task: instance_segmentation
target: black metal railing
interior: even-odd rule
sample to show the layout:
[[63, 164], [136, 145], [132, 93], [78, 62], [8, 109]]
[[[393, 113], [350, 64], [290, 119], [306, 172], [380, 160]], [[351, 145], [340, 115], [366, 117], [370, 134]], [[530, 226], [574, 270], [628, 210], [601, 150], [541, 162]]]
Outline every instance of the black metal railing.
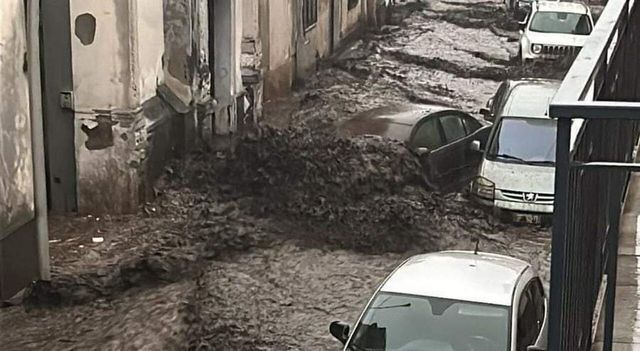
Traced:
[[640, 5], [634, 1], [622, 0], [610, 0], [601, 15], [589, 39], [575, 60], [550, 107], [550, 115], [558, 121], [554, 216], [551, 271], [549, 345], [549, 351], [591, 350], [598, 297], [604, 288], [604, 350], [611, 350], [612, 343], [618, 244], [618, 227], [630, 171], [640, 171], [640, 166], [631, 163], [640, 132]]

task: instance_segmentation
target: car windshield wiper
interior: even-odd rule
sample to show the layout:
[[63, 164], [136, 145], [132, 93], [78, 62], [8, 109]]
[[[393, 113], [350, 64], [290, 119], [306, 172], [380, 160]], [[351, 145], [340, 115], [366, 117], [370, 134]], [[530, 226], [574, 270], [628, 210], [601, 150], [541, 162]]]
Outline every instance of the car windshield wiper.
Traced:
[[507, 159], [520, 161], [521, 162], [525, 163], [529, 162], [519, 157], [507, 154], [495, 154], [494, 157], [504, 158]]
[[527, 164], [540, 165], [555, 165], [555, 161], [541, 160], [539, 161], [527, 161], [526, 160]]
[[404, 304], [395, 305], [379, 306], [372, 306], [371, 309], [384, 309], [395, 308], [406, 307], [410, 307], [411, 305], [411, 303], [406, 303]]

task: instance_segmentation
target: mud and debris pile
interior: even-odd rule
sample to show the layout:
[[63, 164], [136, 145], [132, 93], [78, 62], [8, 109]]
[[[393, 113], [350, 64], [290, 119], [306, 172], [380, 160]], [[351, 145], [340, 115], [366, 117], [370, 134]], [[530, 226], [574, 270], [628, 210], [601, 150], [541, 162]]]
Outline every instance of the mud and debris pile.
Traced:
[[339, 242], [341, 247], [375, 252], [405, 250], [418, 240], [430, 240], [429, 236], [458, 219], [471, 227], [493, 228], [495, 224], [489, 215], [455, 199], [456, 195], [443, 195], [426, 190], [421, 166], [418, 160], [403, 143], [377, 138], [342, 138], [329, 133], [317, 132], [300, 127], [281, 129], [262, 127], [257, 133], [242, 140], [233, 153], [218, 166], [200, 161], [201, 169], [192, 173], [190, 183], [217, 189], [224, 197], [236, 200], [251, 208], [252, 214], [268, 216], [280, 214], [299, 224], [306, 223], [327, 240], [333, 243]]

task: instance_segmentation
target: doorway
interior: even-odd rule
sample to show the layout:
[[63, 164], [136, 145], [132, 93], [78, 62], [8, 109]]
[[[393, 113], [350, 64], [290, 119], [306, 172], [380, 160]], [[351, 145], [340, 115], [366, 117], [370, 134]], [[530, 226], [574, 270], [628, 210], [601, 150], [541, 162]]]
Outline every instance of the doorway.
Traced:
[[40, 16], [41, 20], [40, 30], [42, 91], [45, 146], [45, 155], [47, 174], [48, 203], [50, 211], [65, 213], [77, 211], [76, 174], [74, 110], [73, 101], [72, 55], [71, 46], [71, 24], [69, 0], [49, 0], [41, 2]]

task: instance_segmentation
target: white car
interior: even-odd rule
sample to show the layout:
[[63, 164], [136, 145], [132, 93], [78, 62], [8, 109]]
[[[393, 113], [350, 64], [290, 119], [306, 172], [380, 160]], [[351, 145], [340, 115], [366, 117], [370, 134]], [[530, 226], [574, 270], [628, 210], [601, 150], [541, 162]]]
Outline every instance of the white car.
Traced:
[[531, 5], [531, 10], [523, 22], [519, 22], [522, 27], [518, 56], [523, 63], [534, 60], [556, 59], [568, 56], [575, 56], [583, 46], [592, 31], [594, 23], [589, 7], [583, 3], [573, 2], [547, 1], [533, 1]]
[[415, 256], [407, 260], [392, 272], [380, 286], [368, 303], [353, 329], [343, 322], [333, 322], [330, 327], [330, 333], [344, 344], [344, 350], [359, 351], [387, 350], [392, 351], [415, 351], [419, 350], [442, 351], [468, 350], [473, 351], [503, 351], [542, 350], [546, 349], [547, 302], [541, 281], [529, 264], [520, 260], [500, 255], [458, 251], [447, 251]]

